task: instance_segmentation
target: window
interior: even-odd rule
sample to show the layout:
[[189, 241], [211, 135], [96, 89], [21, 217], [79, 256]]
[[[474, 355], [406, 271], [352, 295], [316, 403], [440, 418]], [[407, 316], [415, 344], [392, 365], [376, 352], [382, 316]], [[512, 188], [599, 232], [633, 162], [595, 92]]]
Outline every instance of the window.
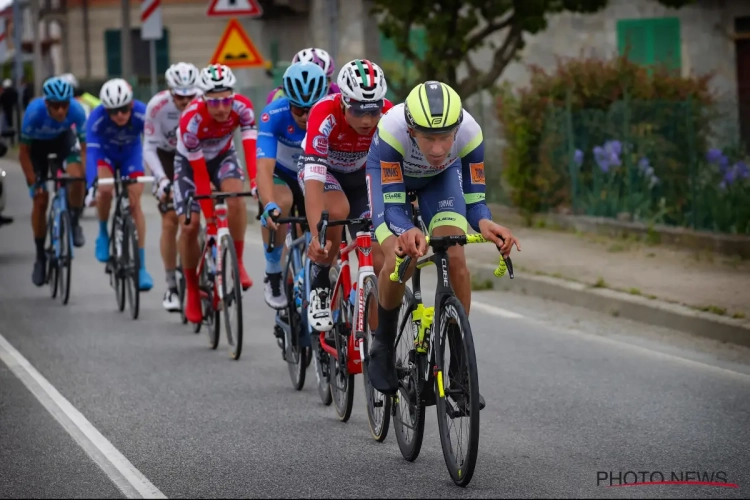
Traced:
[[[142, 40], [140, 28], [133, 28], [131, 32], [131, 39], [133, 59], [133, 70], [136, 77], [150, 77], [150, 58], [149, 41]], [[121, 31], [117, 30], [105, 30], [105, 51], [108, 77], [122, 77], [121, 49]], [[162, 39], [156, 41], [157, 74], [162, 76], [169, 66], [169, 31], [164, 29]]]
[[648, 65], [665, 65], [669, 68], [676, 70], [681, 69], [681, 46], [680, 23], [679, 18], [652, 18], [650, 19], [639, 19], [621, 20], [617, 22], [618, 51], [621, 55], [627, 52], [630, 60], [639, 64]]

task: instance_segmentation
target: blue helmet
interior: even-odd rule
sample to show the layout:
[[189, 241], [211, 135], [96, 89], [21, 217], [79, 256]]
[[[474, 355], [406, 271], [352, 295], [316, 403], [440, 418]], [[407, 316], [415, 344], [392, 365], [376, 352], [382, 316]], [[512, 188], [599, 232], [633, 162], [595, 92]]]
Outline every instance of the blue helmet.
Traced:
[[285, 95], [293, 105], [304, 108], [308, 108], [327, 95], [328, 91], [328, 83], [324, 70], [316, 64], [311, 62], [298, 62], [288, 67], [283, 76], [283, 87]]
[[73, 97], [74, 93], [72, 85], [66, 81], [58, 77], [51, 77], [43, 85], [43, 94], [46, 100], [62, 102], [68, 101]]

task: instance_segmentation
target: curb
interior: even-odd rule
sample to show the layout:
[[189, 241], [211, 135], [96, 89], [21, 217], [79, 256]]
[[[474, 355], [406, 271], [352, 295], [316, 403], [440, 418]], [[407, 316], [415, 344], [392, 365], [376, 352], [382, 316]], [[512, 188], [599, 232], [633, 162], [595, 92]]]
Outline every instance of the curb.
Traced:
[[471, 274], [482, 279], [491, 279], [497, 290], [527, 294], [600, 312], [604, 312], [655, 326], [664, 327], [723, 342], [750, 347], [750, 322], [720, 316], [692, 309], [682, 305], [653, 300], [608, 289], [596, 288], [580, 283], [544, 276], [530, 276], [518, 272], [513, 280], [505, 279], [497, 280], [493, 274], [495, 266], [487, 264], [469, 264]]

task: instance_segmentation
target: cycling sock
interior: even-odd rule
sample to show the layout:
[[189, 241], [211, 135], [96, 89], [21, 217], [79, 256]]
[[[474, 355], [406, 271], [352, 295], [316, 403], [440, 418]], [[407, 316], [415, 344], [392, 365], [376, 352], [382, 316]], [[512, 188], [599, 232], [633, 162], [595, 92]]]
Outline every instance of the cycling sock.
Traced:
[[45, 237], [40, 238], [34, 238], [36, 250], [36, 259], [41, 261], [46, 259], [45, 244]]
[[[270, 274], [281, 273], [281, 258], [283, 247], [276, 246], [270, 253], [267, 251], [264, 252], [266, 262], [266, 266], [265, 270], [266, 274]], [[265, 245], [266, 250], [268, 245]]]
[[395, 340], [398, 323], [398, 317], [400, 310], [400, 305], [394, 309], [390, 310], [386, 310], [378, 303], [378, 327], [375, 336], [391, 343]]
[[311, 284], [311, 289], [315, 289], [324, 288], [326, 289], [330, 288], [330, 284], [329, 273], [330, 266], [322, 266], [316, 263], [312, 263], [311, 268], [311, 273], [312, 277]]
[[245, 244], [244, 240], [242, 241], [234, 241], [234, 244], [236, 252], [238, 263], [241, 264], [243, 263], [243, 259], [244, 245]]
[[80, 216], [82, 212], [82, 207], [72, 207], [69, 209], [71, 216], [71, 222], [74, 227], [75, 227], [79, 226]]
[[138, 251], [139, 255], [140, 265], [140, 269], [141, 269], [145, 270], [146, 266], [145, 265], [145, 249], [140, 247]]
[[99, 222], [100, 236], [108, 236], [107, 226], [107, 222], [106, 220], [102, 221], [100, 220]]
[[166, 278], [166, 282], [168, 286], [169, 289], [175, 289], [177, 288], [176, 277], [176, 273], [175, 269], [167, 269], [166, 271], [165, 269]]

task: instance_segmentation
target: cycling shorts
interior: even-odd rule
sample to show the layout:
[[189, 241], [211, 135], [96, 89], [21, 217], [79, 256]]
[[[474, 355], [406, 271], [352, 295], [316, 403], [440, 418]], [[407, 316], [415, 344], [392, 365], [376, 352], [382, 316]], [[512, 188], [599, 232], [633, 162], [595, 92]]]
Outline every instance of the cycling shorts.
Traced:
[[116, 146], [111, 146], [107, 148], [87, 148], [87, 170], [86, 174], [90, 185], [98, 175], [98, 169], [105, 168], [109, 170], [113, 176], [118, 169], [121, 177], [136, 178], [144, 175], [142, 152], [141, 144], [135, 144], [122, 147]]
[[293, 197], [292, 213], [295, 213], [295, 207], [296, 209], [297, 216], [304, 217], [306, 212], [305, 211], [304, 195], [302, 189], [299, 184], [297, 177], [292, 175], [286, 171], [276, 168], [273, 177], [275, 185], [281, 185], [286, 186], [291, 190]]
[[[433, 228], [441, 226], [455, 226], [467, 233], [466, 206], [462, 186], [461, 161], [457, 161], [436, 176], [416, 178], [404, 176], [406, 192], [416, 192], [420, 211], [431, 235]], [[385, 206], [382, 189], [380, 164], [368, 159], [367, 168], [367, 183], [370, 189], [369, 198], [373, 214], [373, 224], [377, 241], [381, 243], [387, 238], [393, 234], [386, 224], [384, 217]]]
[[[194, 173], [193, 168], [188, 159], [179, 153], [175, 153], [174, 170], [173, 195], [175, 212], [179, 216], [185, 213], [184, 201], [189, 194], [195, 192]], [[235, 148], [231, 149], [206, 162], [210, 181], [219, 190], [223, 181], [227, 179], [239, 179], [244, 181], [244, 176]], [[194, 200], [191, 205], [191, 212], [200, 213], [200, 204]]]
[[[368, 204], [368, 193], [366, 181], [365, 170], [362, 169], [358, 171], [349, 173], [342, 173], [328, 170], [326, 174], [326, 180], [324, 184], [324, 192], [335, 191], [342, 191], [345, 195], [348, 201], [350, 209], [347, 218], [351, 218], [370, 217], [370, 208]], [[353, 242], [356, 237], [357, 232], [364, 230], [364, 225], [350, 225], [348, 229]], [[304, 169], [300, 169], [298, 173], [298, 181], [304, 195]]]
[[80, 152], [80, 144], [75, 133], [71, 130], [67, 130], [55, 138], [50, 140], [34, 140], [29, 144], [30, 152], [30, 157], [34, 172], [38, 180], [42, 180], [50, 178], [55, 173], [49, 171], [50, 167], [48, 157], [49, 154], [57, 154], [57, 162], [77, 163], [81, 163]]

